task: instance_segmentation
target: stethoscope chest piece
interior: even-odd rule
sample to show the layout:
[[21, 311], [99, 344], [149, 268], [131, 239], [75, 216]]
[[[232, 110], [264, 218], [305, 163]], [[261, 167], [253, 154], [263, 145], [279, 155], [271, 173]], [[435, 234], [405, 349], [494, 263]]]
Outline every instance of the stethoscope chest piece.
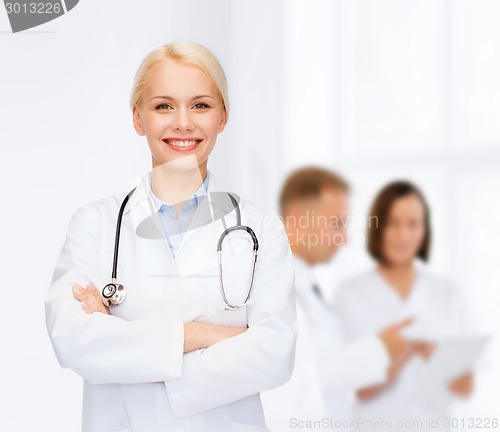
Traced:
[[106, 285], [102, 290], [102, 300], [104, 304], [108, 307], [113, 307], [117, 306], [122, 303], [125, 298], [126, 294], [126, 290], [125, 290], [123, 285], [113, 282]]

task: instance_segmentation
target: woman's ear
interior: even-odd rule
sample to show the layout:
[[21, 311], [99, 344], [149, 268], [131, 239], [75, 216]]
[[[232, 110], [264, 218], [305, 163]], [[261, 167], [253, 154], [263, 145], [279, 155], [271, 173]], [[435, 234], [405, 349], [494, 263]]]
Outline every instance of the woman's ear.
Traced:
[[218, 133], [220, 133], [224, 130], [227, 119], [227, 115], [225, 110], [222, 110], [221, 117], [221, 118], [218, 129]]
[[133, 124], [136, 131], [140, 136], [144, 136], [145, 134], [141, 118], [140, 119], [140, 114], [137, 108], [137, 106], [133, 106]]

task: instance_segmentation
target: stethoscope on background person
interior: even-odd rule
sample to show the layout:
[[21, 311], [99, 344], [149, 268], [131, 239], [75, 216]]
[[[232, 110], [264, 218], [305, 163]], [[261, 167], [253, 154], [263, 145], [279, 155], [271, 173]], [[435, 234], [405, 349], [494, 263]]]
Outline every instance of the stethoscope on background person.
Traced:
[[[254, 279], [258, 248], [259, 246], [257, 237], [252, 229], [247, 226], [241, 225], [241, 214], [238, 202], [230, 193], [227, 193], [237, 213], [237, 218], [236, 225], [225, 229], [218, 240], [217, 246], [217, 250], [219, 274], [219, 282], [221, 291], [221, 295], [225, 304], [224, 310], [235, 310], [247, 305], [251, 295]], [[250, 281], [244, 302], [236, 305], [230, 304], [226, 296], [223, 279], [222, 260], [222, 245], [223, 241], [228, 234], [237, 230], [242, 230], [248, 233], [252, 239], [253, 243], [253, 252]], [[102, 303], [108, 307], [115, 307], [121, 304], [124, 300], [126, 296], [126, 290], [122, 284], [116, 282], [120, 232], [123, 213], [126, 205], [130, 197], [134, 192], [136, 188], [133, 188], [127, 195], [122, 202], [117, 219], [111, 282], [106, 285], [102, 290]]]

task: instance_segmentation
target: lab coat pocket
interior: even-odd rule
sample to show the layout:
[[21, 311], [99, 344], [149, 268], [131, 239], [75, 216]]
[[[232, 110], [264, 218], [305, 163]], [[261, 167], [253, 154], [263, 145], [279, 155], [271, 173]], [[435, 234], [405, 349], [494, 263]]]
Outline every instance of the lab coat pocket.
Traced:
[[232, 424], [232, 432], [271, 432], [268, 428], [261, 426], [250, 424], [233, 421]]

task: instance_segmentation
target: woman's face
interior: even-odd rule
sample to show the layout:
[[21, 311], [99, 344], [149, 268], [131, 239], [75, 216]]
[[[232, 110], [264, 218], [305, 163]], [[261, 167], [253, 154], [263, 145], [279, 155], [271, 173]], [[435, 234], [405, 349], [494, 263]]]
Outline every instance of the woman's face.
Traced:
[[206, 167], [209, 156], [215, 144], [217, 136], [224, 128], [226, 116], [219, 98], [217, 89], [207, 75], [196, 65], [186, 65], [169, 59], [153, 65], [146, 74], [140, 109], [134, 107], [133, 114], [134, 126], [138, 134], [146, 137], [151, 151], [153, 168], [167, 163], [169, 168], [181, 170]]
[[410, 263], [417, 254], [421, 247], [425, 234], [425, 210], [423, 204], [417, 195], [413, 194], [409, 194], [394, 201], [390, 209], [387, 222], [382, 237], [382, 253], [386, 261], [391, 265], [400, 265]]

